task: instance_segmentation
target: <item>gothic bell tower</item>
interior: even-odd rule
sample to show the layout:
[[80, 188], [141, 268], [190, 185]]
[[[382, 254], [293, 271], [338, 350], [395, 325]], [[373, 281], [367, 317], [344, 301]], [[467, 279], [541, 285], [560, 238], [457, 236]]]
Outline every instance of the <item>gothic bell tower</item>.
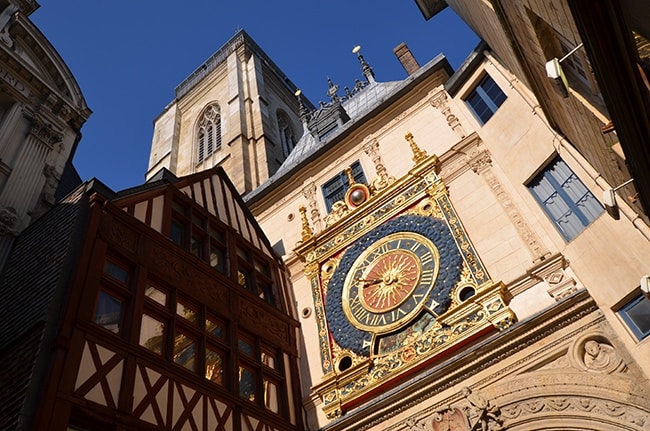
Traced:
[[[161, 168], [165, 168], [180, 176], [202, 171], [216, 166], [222, 166], [240, 193], [244, 194], [254, 189], [276, 172], [302, 135], [299, 103], [295, 95], [296, 87], [244, 30], [240, 30], [226, 43], [176, 87], [174, 99], [154, 121], [154, 131], [146, 179], [151, 179]], [[305, 98], [301, 101], [313, 108]]]

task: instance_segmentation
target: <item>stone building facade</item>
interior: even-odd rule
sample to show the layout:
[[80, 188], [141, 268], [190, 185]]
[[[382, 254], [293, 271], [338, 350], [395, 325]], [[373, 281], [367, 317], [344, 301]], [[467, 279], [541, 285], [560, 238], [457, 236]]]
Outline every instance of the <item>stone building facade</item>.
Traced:
[[[460, 429], [643, 429], [648, 419], [647, 343], [628, 326], [626, 306], [649, 308], [638, 287], [639, 277], [648, 271], [644, 256], [649, 246], [647, 225], [610, 219], [597, 199], [608, 185], [582, 155], [547, 122], [532, 93], [483, 45], [452, 76], [432, 72], [446, 70], [438, 57], [394, 87], [394, 93], [375, 108], [357, 117], [327, 142], [303, 151], [294, 165], [282, 167], [271, 181], [247, 197], [247, 202], [273, 242], [285, 242], [286, 256], [300, 313], [306, 354], [303, 363], [303, 385], [310, 426], [325, 429], [427, 430]], [[362, 350], [336, 334], [341, 317], [332, 310], [331, 299], [343, 302], [370, 289], [367, 274], [376, 274], [383, 262], [362, 264], [375, 252], [378, 232], [389, 233], [394, 219], [424, 215], [445, 220], [459, 249], [465, 251], [460, 279], [449, 291], [452, 301], [448, 309], [429, 308], [440, 321], [419, 335], [405, 335], [396, 355], [385, 349], [386, 340], [411, 332], [420, 323], [416, 318], [404, 326], [390, 326], [390, 316], [370, 311], [369, 318], [381, 323], [378, 329], [358, 322], [355, 302], [343, 307], [343, 314], [359, 332], [369, 349]], [[359, 161], [365, 173], [370, 197], [357, 206], [347, 194], [337, 212], [328, 210], [325, 185], [339, 172]], [[562, 192], [580, 184], [577, 201], [589, 220], [571, 234], [562, 227], [570, 210], [557, 211]], [[377, 284], [383, 288], [396, 285], [389, 277]], [[391, 310], [398, 317], [407, 300]], [[352, 275], [341, 280], [339, 266]], [[506, 313], [490, 319], [490, 309]], [[359, 252], [357, 243], [364, 243], [369, 252]], [[363, 309], [372, 309], [372, 300], [367, 297]], [[470, 305], [484, 309], [471, 315]], [[433, 162], [419, 153], [438, 156]], [[473, 326], [460, 318], [469, 314]], [[507, 304], [507, 312], [494, 304]], [[382, 367], [395, 371], [381, 374]]]
[[80, 130], [90, 113], [76, 80], [57, 52], [30, 20], [29, 15], [39, 7], [35, 1], [8, 0], [0, 2], [0, 112], [0, 271], [7, 258], [15, 238], [29, 223], [54, 205], [60, 180], [71, 168], [68, 164], [73, 155], [80, 136]]
[[[442, 0], [415, 0], [425, 18], [430, 19], [446, 7], [450, 7], [486, 42], [506, 67], [533, 92], [538, 102], [538, 109], [543, 111], [552, 127], [563, 136], [578, 150], [613, 188], [634, 177], [635, 182], [621, 188], [618, 194], [625, 210], [630, 204], [633, 210], [623, 212], [630, 219], [641, 216], [647, 224], [650, 205], [649, 177], [650, 159], [642, 144], [650, 137], [650, 126], [647, 121], [650, 110], [650, 88], [648, 81], [650, 52], [647, 47], [650, 36], [648, 7], [643, 1], [632, 0], [619, 2], [601, 1], [586, 4], [570, 0], [508, 2], [504, 1]], [[547, 63], [558, 59], [564, 77], [549, 78]]]

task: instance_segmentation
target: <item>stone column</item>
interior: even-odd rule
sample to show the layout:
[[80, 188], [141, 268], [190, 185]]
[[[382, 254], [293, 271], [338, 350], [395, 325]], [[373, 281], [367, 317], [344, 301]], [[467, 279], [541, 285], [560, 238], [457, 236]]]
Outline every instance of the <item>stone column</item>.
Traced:
[[32, 123], [26, 139], [20, 148], [18, 156], [0, 196], [0, 273], [8, 257], [15, 238], [29, 223], [31, 216], [31, 212], [35, 210], [41, 195], [41, 190], [45, 181], [44, 171], [48, 155], [56, 144], [62, 140], [62, 133], [55, 131], [51, 125], [45, 123], [36, 115], [28, 113], [27, 117], [31, 117]]
[[52, 150], [63, 138], [63, 134], [55, 130], [51, 125], [44, 122], [38, 116], [34, 114], [28, 135], [22, 147], [3, 190], [0, 195], [0, 208], [13, 208], [18, 217], [18, 229], [22, 230], [28, 220], [29, 214], [35, 202], [40, 197], [42, 187], [45, 180], [44, 171], [48, 155]]
[[21, 103], [16, 102], [6, 111], [0, 124], [0, 159], [5, 163], [9, 163], [8, 161], [13, 159], [12, 155], [15, 150], [15, 147], [20, 146], [20, 142], [13, 143], [11, 138], [22, 131], [16, 129], [20, 126], [25, 127], [24, 123], [21, 124], [24, 118], [22, 114], [23, 106]]

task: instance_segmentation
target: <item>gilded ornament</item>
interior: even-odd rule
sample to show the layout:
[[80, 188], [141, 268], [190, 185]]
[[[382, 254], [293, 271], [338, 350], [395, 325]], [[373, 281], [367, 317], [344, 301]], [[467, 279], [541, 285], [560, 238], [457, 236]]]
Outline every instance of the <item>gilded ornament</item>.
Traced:
[[302, 241], [307, 241], [313, 237], [313, 232], [309, 224], [306, 213], [306, 207], [301, 205], [299, 208], [301, 219], [302, 230], [301, 234], [302, 238]]
[[418, 147], [414, 140], [413, 134], [409, 131], [405, 136], [405, 138], [409, 144], [411, 149], [413, 153], [413, 160], [417, 165], [423, 161], [427, 158], [427, 153], [423, 150]]

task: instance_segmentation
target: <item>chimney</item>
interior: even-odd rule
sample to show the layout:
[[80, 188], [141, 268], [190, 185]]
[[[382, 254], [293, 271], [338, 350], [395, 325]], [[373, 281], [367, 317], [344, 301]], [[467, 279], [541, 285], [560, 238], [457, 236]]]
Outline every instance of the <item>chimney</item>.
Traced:
[[393, 51], [397, 57], [399, 61], [406, 71], [409, 76], [421, 67], [405, 43], [402, 43], [396, 47], [395, 47]]

